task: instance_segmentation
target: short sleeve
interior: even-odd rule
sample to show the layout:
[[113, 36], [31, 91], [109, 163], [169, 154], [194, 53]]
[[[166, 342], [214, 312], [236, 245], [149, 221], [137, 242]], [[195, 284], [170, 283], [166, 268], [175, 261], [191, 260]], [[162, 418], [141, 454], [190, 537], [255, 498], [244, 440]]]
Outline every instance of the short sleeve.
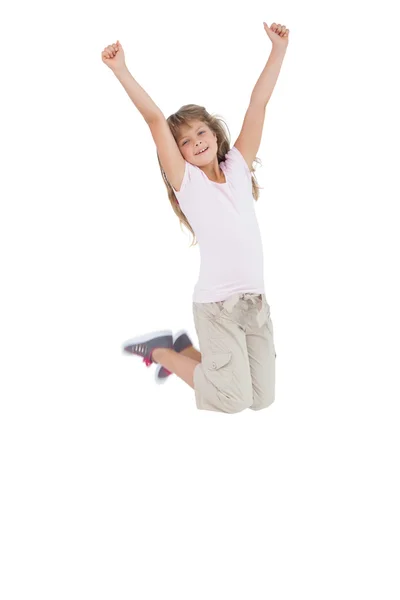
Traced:
[[183, 179], [179, 191], [176, 191], [174, 187], [172, 185], [172, 188], [176, 196], [178, 197], [181, 192], [183, 192], [184, 189], [188, 180], [189, 180], [189, 174], [190, 166], [188, 162], [186, 160], [185, 163], [185, 169]]
[[234, 146], [233, 145], [232, 150], [236, 156], [238, 161], [241, 162], [246, 171], [250, 174], [251, 174], [251, 172], [247, 163], [240, 151]]
[[251, 178], [251, 172], [244, 158], [239, 150], [234, 146], [230, 150], [225, 156], [225, 167], [229, 173], [229, 171], [235, 171], [239, 168], [246, 176]]

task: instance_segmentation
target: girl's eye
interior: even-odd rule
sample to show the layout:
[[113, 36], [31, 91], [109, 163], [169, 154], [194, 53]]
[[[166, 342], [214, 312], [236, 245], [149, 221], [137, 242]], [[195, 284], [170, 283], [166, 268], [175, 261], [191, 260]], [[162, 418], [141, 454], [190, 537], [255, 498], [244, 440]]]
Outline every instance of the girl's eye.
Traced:
[[[186, 144], [187, 140], [182, 144], [182, 146]], [[201, 131], [198, 133], [205, 133], [205, 131]]]

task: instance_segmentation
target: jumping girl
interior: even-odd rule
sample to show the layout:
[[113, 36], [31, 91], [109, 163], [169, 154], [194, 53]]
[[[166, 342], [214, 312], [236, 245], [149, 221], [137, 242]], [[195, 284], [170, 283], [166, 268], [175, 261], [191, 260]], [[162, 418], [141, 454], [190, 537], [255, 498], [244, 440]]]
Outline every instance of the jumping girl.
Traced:
[[204, 107], [193, 104], [185, 105], [166, 119], [162, 112], [127, 69], [124, 52], [119, 40], [102, 51], [102, 60], [114, 73], [147, 123], [157, 148], [157, 158], [172, 208], [179, 219], [198, 239], [201, 261], [199, 277], [194, 290], [192, 308], [200, 350], [195, 349], [186, 331], [179, 331], [174, 337], [171, 330], [150, 333], [125, 341], [123, 351], [142, 357], [147, 366], [157, 362], [156, 382], [163, 382], [173, 372], [194, 389], [197, 409], [236, 413], [248, 408], [258, 410], [269, 406], [275, 399], [275, 349], [270, 307], [265, 296], [262, 243], [254, 205], [259, 196], [253, 165], [261, 140], [266, 108], [276, 83], [288, 45], [289, 29], [273, 22], [270, 29], [264, 22], [264, 29], [272, 43], [270, 56], [253, 90], [240, 134], [232, 148], [222, 120], [207, 112]]

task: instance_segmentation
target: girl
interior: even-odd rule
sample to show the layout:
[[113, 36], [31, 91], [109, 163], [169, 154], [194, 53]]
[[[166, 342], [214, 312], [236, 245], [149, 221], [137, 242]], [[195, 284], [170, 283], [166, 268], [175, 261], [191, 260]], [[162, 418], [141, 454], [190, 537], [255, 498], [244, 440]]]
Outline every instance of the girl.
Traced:
[[259, 193], [253, 166], [261, 139], [266, 107], [275, 86], [288, 45], [289, 29], [273, 22], [270, 29], [264, 22], [264, 28], [272, 43], [271, 54], [253, 90], [240, 134], [232, 149], [222, 120], [208, 113], [204, 107], [193, 104], [186, 105], [166, 119], [161, 111], [127, 69], [123, 49], [119, 41], [106, 47], [102, 53], [102, 60], [112, 70], [147, 123], [156, 145], [158, 162], [172, 208], [179, 219], [199, 241], [201, 264], [199, 278], [194, 290], [192, 307], [200, 351], [196, 350], [186, 332], [181, 330], [174, 338], [170, 330], [155, 332], [126, 341], [122, 350], [142, 357], [147, 366], [158, 362], [156, 380], [162, 381], [173, 372], [194, 389], [197, 409], [236, 413], [248, 408], [258, 410], [269, 406], [275, 398], [275, 352], [272, 320], [264, 289], [262, 244], [253, 201], [258, 199]]

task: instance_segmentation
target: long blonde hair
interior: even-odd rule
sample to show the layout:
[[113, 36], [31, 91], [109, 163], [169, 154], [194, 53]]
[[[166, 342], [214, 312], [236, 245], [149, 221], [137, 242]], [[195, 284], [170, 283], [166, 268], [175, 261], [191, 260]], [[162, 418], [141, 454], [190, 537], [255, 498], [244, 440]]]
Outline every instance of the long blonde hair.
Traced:
[[[181, 125], [189, 126], [192, 121], [198, 120], [206, 124], [217, 137], [217, 158], [219, 163], [225, 159], [225, 155], [230, 151], [230, 136], [228, 127], [222, 118], [216, 115], [212, 115], [202, 106], [192, 104], [188, 104], [183, 106], [175, 113], [169, 116], [166, 120], [174, 138], [177, 143]], [[168, 195], [172, 208], [179, 219], [182, 231], [182, 223], [193, 234], [193, 240], [191, 246], [197, 244], [195, 233], [180, 207], [173, 188], [169, 182], [163, 169], [157, 151], [157, 157], [164, 182], [166, 186]], [[260, 187], [257, 182], [254, 172], [253, 165], [251, 169], [252, 183], [252, 191], [254, 199], [258, 200]], [[254, 161], [261, 164], [261, 160], [256, 157]]]

